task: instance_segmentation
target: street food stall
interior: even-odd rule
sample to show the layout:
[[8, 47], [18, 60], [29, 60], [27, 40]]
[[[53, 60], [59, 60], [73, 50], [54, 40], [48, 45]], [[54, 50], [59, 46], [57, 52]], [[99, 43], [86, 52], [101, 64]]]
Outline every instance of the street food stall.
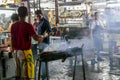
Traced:
[[[55, 16], [56, 18], [55, 10], [49, 10], [48, 8], [44, 9], [48, 15], [49, 20], [51, 24], [51, 25], [55, 26], [59, 29], [60, 29], [60, 35], [58, 36], [50, 36], [51, 38], [51, 44], [46, 48], [42, 54], [38, 54], [39, 57], [37, 61], [38, 61], [39, 64], [41, 64], [41, 62], [46, 62], [46, 64], [51, 61], [55, 61], [61, 59], [63, 60], [61, 61], [65, 61], [66, 58], [73, 57], [72, 62], [76, 62], [72, 65], [74, 65], [74, 69], [73, 80], [75, 79], [76, 63], [77, 61], [82, 63], [83, 74], [84, 80], [85, 80], [85, 63], [86, 65], [87, 61], [91, 61], [92, 64], [92, 60], [95, 59], [94, 49], [92, 41], [90, 37], [90, 31], [89, 27], [86, 26], [86, 20], [87, 10], [86, 3], [81, 4], [67, 5], [63, 3], [63, 6], [59, 5], [59, 14], [58, 12], [59, 23], [56, 25]], [[3, 8], [4, 5], [2, 3], [2, 8], [0, 8], [0, 19], [1, 17], [0, 24], [0, 49], [1, 53], [0, 56], [0, 60], [2, 64], [0, 64], [0, 80], [1, 80], [15, 76], [15, 66], [13, 57], [11, 56], [9, 38], [10, 40], [10, 34], [7, 30], [7, 28], [11, 22], [10, 17], [11, 14], [17, 11], [16, 10], [16, 9], [18, 6], [14, 6], [15, 8]], [[118, 18], [119, 16], [119, 8], [116, 15], [114, 12], [114, 16], [110, 17], [107, 15], [111, 13], [106, 13], [107, 17], [107, 18], [105, 19], [110, 18], [107, 20], [113, 20], [113, 21], [118, 24], [115, 25], [114, 23], [112, 24], [108, 24], [112, 22], [110, 21], [108, 21], [107, 24], [107, 30], [109, 34], [109, 50], [112, 54], [115, 53], [119, 53], [120, 41], [120, 36], [119, 29], [118, 25], [120, 25], [118, 19], [116, 19], [114, 20], [112, 19], [116, 17]], [[39, 79], [41, 74], [40, 73], [40, 67], [42, 66], [39, 66], [37, 77]], [[112, 55], [112, 57], [119, 59], [118, 55]], [[49, 80], [49, 74], [47, 74], [48, 79], [46, 80]], [[77, 58], [80, 58], [80, 60], [78, 61]], [[10, 10], [10, 14], [8, 14], [8, 10], [9, 12]], [[48, 65], [46, 67], [48, 70]], [[35, 5], [31, 7], [35, 7]], [[7, 10], [7, 14], [6, 14], [5, 10], [6, 12]], [[6, 66], [7, 64], [7, 68], [6, 70]], [[39, 6], [40, 8], [40, 3]], [[109, 12], [111, 11], [106, 11]], [[56, 1], [58, 0], [54, 0]], [[8, 5], [6, 6], [8, 7]], [[5, 13], [3, 13], [4, 11]], [[6, 56], [7, 54], [7, 58]], [[11, 74], [10, 76], [10, 72]], [[42, 5], [41, 6], [42, 8]]]

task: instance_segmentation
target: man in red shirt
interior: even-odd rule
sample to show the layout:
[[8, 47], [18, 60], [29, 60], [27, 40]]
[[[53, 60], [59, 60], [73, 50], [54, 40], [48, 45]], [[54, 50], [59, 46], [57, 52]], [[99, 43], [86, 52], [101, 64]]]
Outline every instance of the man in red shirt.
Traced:
[[25, 19], [28, 13], [27, 10], [27, 8], [23, 6], [19, 7], [18, 10], [19, 21], [16, 21], [18, 22], [12, 24], [11, 31], [11, 35], [12, 47], [14, 51], [14, 54], [16, 62], [17, 69], [16, 70], [16, 80], [34, 80], [35, 75], [34, 74], [34, 62], [32, 53], [31, 48], [31, 37], [33, 37], [33, 39], [40, 42], [42, 41], [44, 37], [42, 36], [37, 35], [32, 25], [26, 22], [25, 23]]

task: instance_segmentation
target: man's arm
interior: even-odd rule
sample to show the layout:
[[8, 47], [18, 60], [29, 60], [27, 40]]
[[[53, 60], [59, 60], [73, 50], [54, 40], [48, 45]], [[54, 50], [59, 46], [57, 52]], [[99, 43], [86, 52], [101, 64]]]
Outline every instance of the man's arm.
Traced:
[[38, 41], [39, 43], [43, 41], [44, 37], [43, 35], [38, 35], [36, 34], [32, 36], [34, 40]]

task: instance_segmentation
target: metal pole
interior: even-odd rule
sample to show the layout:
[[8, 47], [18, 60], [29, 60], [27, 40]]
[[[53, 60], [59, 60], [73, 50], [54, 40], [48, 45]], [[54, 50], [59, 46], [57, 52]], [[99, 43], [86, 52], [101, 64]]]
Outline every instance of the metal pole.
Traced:
[[35, 11], [36, 5], [35, 4], [35, 0], [34, 1], [33, 8], [34, 6], [34, 13]]
[[74, 67], [73, 76], [73, 80], [75, 80], [76, 68], [77, 56], [75, 52], [75, 58]]
[[39, 0], [39, 10], [41, 10], [41, 6], [40, 3], [41, 5], [41, 0]]
[[82, 46], [81, 55], [82, 59], [82, 63], [83, 75], [83, 80], [86, 80], [85, 67], [84, 58], [83, 53], [83, 49], [84, 43]]
[[[66, 16], [64, 19], [64, 23], [63, 24], [67, 22], [66, 20]], [[64, 12], [66, 12], [66, 8], [64, 8]], [[66, 3], [66, 0], [64, 0], [64, 3]]]
[[28, 10], [28, 22], [31, 23], [31, 16], [30, 9], [30, 5], [29, 0], [27, 0]]
[[38, 76], [38, 80], [40, 80], [41, 76], [41, 61], [39, 61], [39, 65]]
[[49, 73], [48, 66], [48, 62], [47, 61], [45, 62], [46, 66], [46, 72], [47, 80], [49, 80]]
[[55, 0], [55, 12], [56, 24], [56, 26], [58, 22], [59, 24], [58, 13], [58, 0]]

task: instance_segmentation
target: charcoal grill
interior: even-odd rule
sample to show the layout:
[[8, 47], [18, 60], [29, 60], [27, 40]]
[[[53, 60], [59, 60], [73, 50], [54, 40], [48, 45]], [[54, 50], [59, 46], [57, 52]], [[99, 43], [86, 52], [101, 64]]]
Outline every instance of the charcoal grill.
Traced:
[[48, 62], [57, 60], [62, 59], [64, 60], [69, 57], [74, 57], [75, 56], [74, 68], [73, 75], [73, 80], [75, 80], [75, 76], [76, 66], [77, 56], [80, 55], [81, 55], [82, 59], [83, 74], [83, 76], [84, 80], [86, 80], [85, 77], [85, 73], [84, 62], [82, 50], [83, 46], [83, 44], [81, 48], [76, 47], [67, 49], [68, 50], [62, 51], [50, 51], [44, 52], [40, 54], [39, 53], [39, 57], [37, 61], [36, 62], [37, 65], [39, 63], [38, 78], [38, 80], [40, 80], [41, 72], [41, 62], [45, 62], [46, 66], [46, 72], [47, 80], [49, 80], [48, 66]]
[[69, 57], [73, 56], [72, 55], [67, 53], [68, 52], [62, 51], [50, 51], [48, 52], [44, 52], [40, 55], [38, 56], [40, 56], [40, 60], [43, 61], [52, 61], [62, 59]]

